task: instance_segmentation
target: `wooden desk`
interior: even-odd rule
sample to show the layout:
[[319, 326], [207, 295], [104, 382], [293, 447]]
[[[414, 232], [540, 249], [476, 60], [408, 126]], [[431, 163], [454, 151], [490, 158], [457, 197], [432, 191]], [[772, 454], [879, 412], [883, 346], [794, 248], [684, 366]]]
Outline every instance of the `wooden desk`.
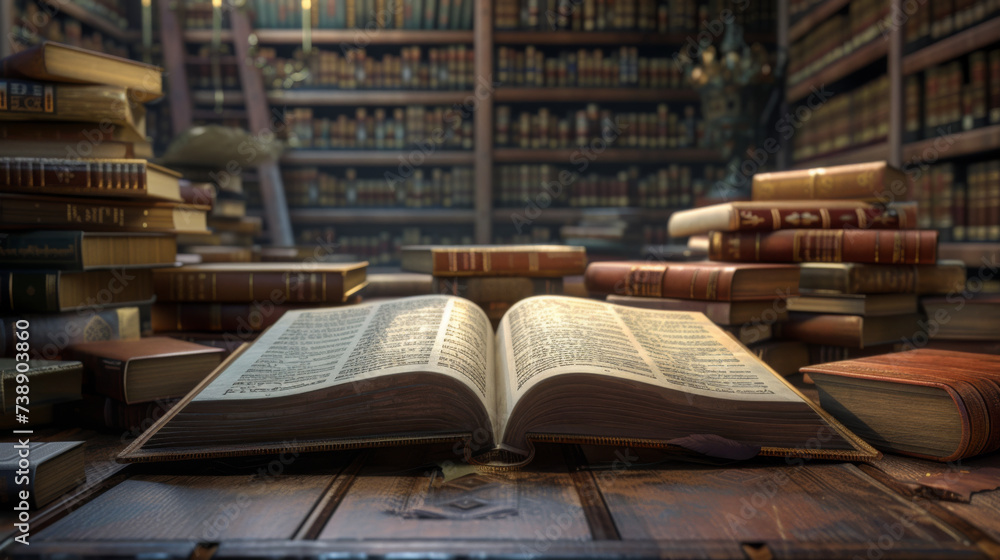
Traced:
[[[615, 556], [634, 558], [943, 558], [1000, 556], [1000, 490], [975, 493], [969, 503], [943, 501], [922, 495], [912, 482], [930, 472], [943, 472], [947, 465], [890, 457], [873, 466], [814, 461], [800, 466], [773, 459], [718, 466], [670, 462], [648, 450], [544, 446], [530, 469], [503, 475], [474, 474], [445, 482], [435, 462], [455, 459], [450, 449], [397, 449], [169, 465], [117, 465], [106, 462], [123, 444], [120, 438], [80, 431], [46, 436], [51, 439], [88, 439], [89, 483], [33, 517], [30, 546], [11, 545], [4, 551], [13, 558], [72, 557], [240, 558], [361, 557], [593, 558]], [[963, 463], [962, 470], [1000, 465], [1000, 454]], [[9, 512], [3, 512], [4, 539], [11, 536]]]

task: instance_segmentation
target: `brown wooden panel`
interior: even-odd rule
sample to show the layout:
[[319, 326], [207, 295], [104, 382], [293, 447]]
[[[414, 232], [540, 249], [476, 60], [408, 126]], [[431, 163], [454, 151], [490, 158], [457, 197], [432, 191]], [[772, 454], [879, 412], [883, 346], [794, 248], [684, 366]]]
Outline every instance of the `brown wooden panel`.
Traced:
[[958, 533], [848, 464], [810, 464], [806, 466], [789, 466], [782, 463], [730, 468], [701, 466], [675, 465], [655, 470], [612, 469], [597, 476], [597, 481], [623, 539], [706, 540], [736, 540], [740, 542], [763, 542], [808, 543], [808, 548], [833, 550], [839, 547], [876, 543], [885, 536], [893, 550], [934, 550], [939, 547], [950, 548], [961, 542]]
[[34, 537], [38, 541], [157, 540], [191, 540], [209, 542], [231, 539], [290, 538], [332, 481], [331, 475], [270, 476], [266, 475], [203, 476], [139, 475], [132, 477], [111, 489]]
[[[573, 483], [562, 460], [561, 449], [541, 448], [530, 470], [499, 474], [473, 474], [444, 483], [433, 461], [416, 468], [401, 466], [414, 464], [410, 450], [382, 450], [374, 452], [365, 467], [358, 473], [339, 506], [319, 535], [320, 540], [391, 539], [446, 539], [517, 540], [521, 551], [543, 551], [556, 541], [585, 541], [591, 538], [585, 514]], [[454, 455], [444, 454], [438, 460], [456, 459]]]

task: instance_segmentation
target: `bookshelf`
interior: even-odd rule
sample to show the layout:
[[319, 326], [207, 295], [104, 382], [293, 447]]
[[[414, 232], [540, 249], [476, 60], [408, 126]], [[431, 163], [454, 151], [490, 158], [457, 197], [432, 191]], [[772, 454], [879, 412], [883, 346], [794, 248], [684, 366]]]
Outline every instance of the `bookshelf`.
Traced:
[[[26, 2], [15, 0], [0, 0], [0, 27], [4, 32], [4, 40], [0, 42], [0, 57], [12, 54], [15, 42], [25, 42], [17, 30], [22, 29], [29, 31], [30, 36], [40, 32], [37, 38], [52, 38], [53, 26], [61, 41], [75, 43], [75, 41], [67, 41], [64, 24], [71, 22], [80, 26], [83, 40], [93, 40], [93, 33], [100, 33], [100, 39], [113, 43], [115, 54], [126, 56], [136, 56], [131, 50], [141, 39], [141, 32], [135, 29], [139, 17], [137, 1], [133, 7], [128, 4], [122, 5], [123, 11], [119, 14], [104, 15], [90, 9], [81, 3], [64, 0], [37, 0], [38, 16], [27, 22], [18, 16], [19, 12], [27, 6]], [[108, 52], [106, 41], [102, 46], [94, 49]], [[93, 48], [97, 45], [82, 44], [78, 46]]]

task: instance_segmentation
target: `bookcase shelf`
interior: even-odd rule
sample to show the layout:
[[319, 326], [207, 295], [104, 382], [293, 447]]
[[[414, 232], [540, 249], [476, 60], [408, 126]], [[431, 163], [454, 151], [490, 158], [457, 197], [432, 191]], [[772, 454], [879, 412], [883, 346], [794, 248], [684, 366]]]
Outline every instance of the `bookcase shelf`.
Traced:
[[787, 86], [786, 93], [789, 102], [793, 102], [803, 98], [811, 92], [812, 88], [831, 84], [876, 61], [887, 56], [888, 52], [888, 43], [879, 36], [865, 45], [858, 48], [853, 52], [835, 61], [824, 68], [793, 85]]
[[494, 94], [494, 100], [498, 102], [658, 102], [681, 101], [695, 102], [701, 100], [698, 91], [691, 89], [652, 89], [606, 88], [540, 87], [498, 87]]
[[209, 120], [214, 120], [221, 119], [225, 120], [232, 119], [247, 119], [248, 117], [247, 111], [242, 109], [236, 109], [226, 108], [221, 113], [211, 109], [194, 109], [191, 113], [192, 119]]
[[475, 211], [471, 209], [423, 208], [416, 209], [411, 208], [289, 208], [290, 218], [299, 224], [310, 225], [384, 225], [417, 224], [470, 225], [474, 223]]
[[518, 30], [495, 30], [494, 35], [494, 44], [499, 45], [602, 45], [606, 46], [635, 45], [682, 45], [689, 35], [681, 33], [670, 33], [664, 34], [652, 32], [622, 31], [540, 31]]
[[934, 160], [955, 158], [983, 153], [996, 153], [1000, 148], [1000, 125], [993, 125], [958, 133], [951, 138], [954, 142], [950, 144], [944, 139], [932, 138], [904, 144], [903, 149], [903, 158], [905, 162], [918, 161], [923, 160], [925, 153], [932, 155]]
[[[633, 218], [644, 221], [655, 221], [665, 223], [676, 210], [672, 209], [658, 209], [627, 207], [623, 208], [618, 207], [614, 208], [550, 208], [542, 209], [538, 217], [533, 219], [533, 223], [554, 225], [559, 224], [569, 224], [578, 222], [586, 216], [599, 212], [604, 213], [612, 213], [627, 218]], [[510, 222], [512, 214], [523, 214], [524, 207], [510, 207], [508, 208], [494, 208], [493, 213], [493, 218], [496, 223]]]
[[[592, 162], [598, 164], [606, 162], [611, 163], [714, 163], [723, 161], [720, 154], [714, 150], [697, 148], [660, 149], [609, 148], [598, 154], [594, 151], [591, 155], [596, 155]], [[498, 163], [558, 163], [573, 164], [576, 157], [585, 157], [583, 151], [579, 148], [543, 149], [515, 148], [495, 148], [493, 160]]]
[[950, 60], [987, 46], [1000, 40], [1000, 17], [995, 17], [943, 39], [942, 39], [902, 58], [902, 71], [904, 75], [909, 75]]
[[842, 9], [850, 3], [850, 0], [826, 0], [820, 4], [813, 7], [808, 13], [803, 16], [794, 24], [790, 26], [788, 33], [788, 38], [789, 42], [794, 42], [801, 38], [808, 32], [825, 20]]
[[[457, 90], [436, 91], [422, 90], [345, 90], [323, 89], [301, 89], [297, 90], [271, 90], [267, 92], [268, 103], [281, 106], [345, 106], [396, 105], [452, 105], [464, 102], [474, 92]], [[215, 90], [194, 90], [191, 97], [195, 103], [208, 104], [215, 103]], [[223, 92], [223, 105], [241, 105], [245, 102], [241, 91], [228, 90]]]
[[415, 161], [419, 160], [422, 166], [474, 165], [474, 151], [437, 151], [430, 153], [424, 153], [417, 149], [412, 150], [331, 150], [304, 149], [287, 151], [281, 158], [281, 162], [286, 164], [305, 165], [369, 166], [396, 166], [411, 159]]
[[889, 144], [885, 139], [874, 143], [805, 159], [792, 164], [792, 169], [799, 169], [822, 166], [838, 165], [888, 159], [889, 155]]
[[[212, 57], [192, 55], [185, 55], [184, 60], [185, 64], [193, 65], [210, 64], [213, 62]], [[237, 62], [235, 55], [219, 55], [218, 58], [220, 64], [225, 65], [235, 65]]]
[[55, 11], [62, 13], [123, 43], [132, 43], [140, 40], [142, 35], [139, 31], [124, 29], [98, 15], [93, 13], [74, 3], [63, 0], [43, 0], [43, 3], [50, 7]]
[[[312, 29], [311, 40], [314, 45], [339, 45], [343, 43], [360, 46], [373, 45], [449, 44], [473, 44], [473, 30], [420, 30], [398, 29], [379, 29], [371, 31], [364, 29]], [[257, 29], [255, 33], [260, 44], [271, 45], [300, 45], [302, 41], [302, 29]]]

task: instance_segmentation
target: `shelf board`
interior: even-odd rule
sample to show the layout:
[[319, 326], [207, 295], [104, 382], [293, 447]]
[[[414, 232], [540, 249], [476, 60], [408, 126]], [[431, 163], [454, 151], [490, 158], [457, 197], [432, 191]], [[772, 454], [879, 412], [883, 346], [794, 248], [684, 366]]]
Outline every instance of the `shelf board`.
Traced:
[[697, 91], [693, 89], [645, 89], [620, 87], [616, 88], [537, 87], [499, 87], [495, 90], [494, 97], [495, 102], [640, 102], [699, 101], [700, 97]]
[[247, 111], [240, 109], [224, 109], [222, 113], [218, 113], [211, 109], [194, 109], [192, 112], [192, 118], [196, 119], [207, 120], [247, 119]]
[[292, 221], [300, 225], [390, 225], [433, 224], [454, 225], [473, 224], [475, 220], [475, 213], [474, 209], [410, 208], [289, 208], [289, 214]]
[[[721, 155], [714, 150], [697, 148], [658, 149], [609, 148], [600, 154], [594, 153], [593, 163], [713, 163], [722, 161]], [[587, 153], [578, 148], [546, 149], [498, 148], [494, 149], [494, 161], [498, 163], [563, 163], [570, 164], [578, 157]]]
[[[596, 213], [609, 214], [616, 214], [623, 217], [636, 218], [642, 221], [661, 221], [665, 223], [675, 210], [671, 209], [653, 209], [629, 207], [624, 208], [616, 207], [614, 208], [547, 208], [542, 210], [538, 217], [533, 219], [533, 223], [550, 224], [566, 224], [578, 222], [585, 217]], [[511, 219], [511, 215], [525, 212], [523, 207], [511, 207], [507, 208], [493, 208], [493, 222], [503, 222]]]
[[[904, 162], [918, 161], [922, 160], [924, 152], [928, 150], [933, 154], [933, 159], [947, 159], [983, 153], [996, 153], [1000, 148], [1000, 125], [992, 125], [968, 131], [956, 133], [949, 138], [947, 137], [927, 139], [904, 144], [902, 149]], [[954, 140], [950, 144], [949, 140]]]
[[539, 31], [517, 30], [495, 30], [494, 35], [494, 45], [579, 45], [584, 44], [599, 45], [683, 45], [690, 35], [683, 33], [668, 33], [664, 34], [653, 32], [623, 31]]
[[888, 159], [889, 149], [887, 141], [883, 140], [874, 143], [805, 159], [792, 164], [792, 169], [802, 169], [864, 162]]
[[876, 38], [867, 44], [857, 49], [852, 53], [837, 60], [812, 75], [793, 85], [787, 87], [786, 94], [789, 102], [796, 101], [808, 95], [813, 87], [819, 87], [827, 84], [831, 84], [872, 63], [887, 56], [888, 50], [888, 41]]
[[[211, 43], [213, 35], [213, 29], [192, 29], [183, 31], [183, 37], [184, 41], [194, 43]], [[232, 31], [229, 29], [222, 29], [220, 33], [220, 42], [232, 42], [233, 38]]]
[[912, 74], [933, 66], [956, 58], [996, 42], [1000, 37], [1000, 17], [994, 17], [972, 27], [966, 29], [903, 57], [902, 62], [902, 74], [907, 75]]
[[427, 105], [448, 105], [464, 103], [474, 92], [470, 90], [347, 90], [325, 89], [295, 89], [291, 90], [270, 90], [267, 95], [269, 103], [293, 106], [345, 106], [368, 105], [408, 105], [412, 104]]
[[63, 0], [43, 0], [43, 2], [58, 12], [62, 13], [119, 41], [129, 43], [136, 42], [141, 39], [141, 33], [138, 31], [125, 29], [118, 26], [100, 16], [89, 11], [79, 5]]
[[[194, 65], [210, 65], [212, 62], [212, 58], [207, 56], [187, 55], [184, 58], [185, 64]], [[218, 58], [221, 65], [236, 65], [236, 57], [233, 55], [219, 55]]]
[[850, 0], [827, 0], [814, 7], [794, 24], [790, 26], [788, 33], [788, 39], [789, 43], [793, 43], [803, 36], [808, 32], [850, 3]]
[[437, 151], [425, 154], [417, 150], [328, 150], [308, 149], [308, 150], [289, 150], [281, 157], [281, 162], [287, 164], [310, 165], [367, 166], [385, 166], [392, 167], [416, 158], [408, 158], [412, 154], [418, 154], [422, 157], [420, 166], [449, 165], [474, 165], [474, 151]]
[[[312, 45], [338, 45], [342, 44], [363, 46], [368, 45], [451, 44], [473, 44], [473, 32], [469, 30], [421, 30], [399, 29], [379, 29], [372, 31], [364, 29], [313, 29], [311, 33]], [[281, 44], [300, 45], [302, 41], [302, 29], [256, 29], [255, 33], [260, 44], [276, 45]]]

